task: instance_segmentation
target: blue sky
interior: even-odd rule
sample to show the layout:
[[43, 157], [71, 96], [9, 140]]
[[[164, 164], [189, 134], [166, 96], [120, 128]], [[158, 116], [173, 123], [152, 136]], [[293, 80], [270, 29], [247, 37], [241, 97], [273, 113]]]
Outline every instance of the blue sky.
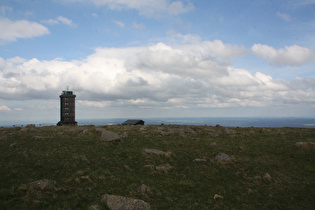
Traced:
[[59, 120], [59, 93], [68, 87], [77, 94], [77, 119], [90, 118], [135, 117], [139, 118], [156, 117], [315, 117], [315, 0], [266, 0], [262, 1], [254, 0], [189, 0], [46, 0], [1, 0], [0, 5], [0, 122], [28, 121], [37, 120], [52, 122]]

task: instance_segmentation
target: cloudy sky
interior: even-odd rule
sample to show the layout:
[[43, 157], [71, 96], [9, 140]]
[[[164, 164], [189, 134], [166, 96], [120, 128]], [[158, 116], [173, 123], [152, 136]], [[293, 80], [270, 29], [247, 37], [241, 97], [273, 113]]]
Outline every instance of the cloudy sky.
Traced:
[[165, 0], [0, 0], [0, 122], [41, 120], [45, 122], [59, 122], [59, 94], [68, 87], [76, 93], [76, 118], [119, 118], [180, 117], [315, 117], [315, 0], [310, 0]]

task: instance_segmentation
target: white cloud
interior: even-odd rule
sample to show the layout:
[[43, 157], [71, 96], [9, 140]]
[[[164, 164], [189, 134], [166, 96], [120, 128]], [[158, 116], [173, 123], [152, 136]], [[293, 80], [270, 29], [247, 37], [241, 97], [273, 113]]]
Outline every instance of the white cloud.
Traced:
[[286, 21], [288, 22], [291, 21], [291, 17], [287, 14], [278, 12], [276, 14], [281, 18]]
[[69, 19], [61, 16], [60, 16], [56, 18], [58, 19], [57, 20], [63, 24], [71, 26], [73, 26], [75, 25], [71, 22], [73, 21]]
[[194, 43], [192, 44], [200, 43], [201, 39], [198, 35], [192, 34], [184, 34], [184, 35], [174, 30], [169, 30], [167, 33], [172, 39], [177, 40], [179, 39], [181, 42], [186, 43]]
[[8, 106], [4, 105], [0, 105], [0, 111], [10, 111], [11, 110]]
[[177, 45], [172, 46], [160, 43], [145, 47], [117, 48], [99, 48], [84, 60], [64, 61], [59, 60], [41, 61], [37, 59], [24, 60], [19, 57], [0, 61], [0, 99], [7, 100], [21, 100], [56, 99], [61, 90], [69, 85], [76, 93], [79, 106], [88, 106], [96, 108], [131, 107], [136, 107], [140, 109], [159, 109], [164, 110], [215, 107], [254, 107], [275, 106], [296, 103], [313, 104], [315, 100], [315, 78], [298, 78], [290, 82], [283, 80], [274, 79], [270, 76], [260, 72], [253, 75], [248, 70], [235, 68], [228, 63], [220, 61], [220, 57], [236, 56], [244, 53], [242, 47], [224, 44], [221, 40], [210, 42], [205, 42], [186, 45]]
[[5, 64], [5, 60], [4, 59], [0, 57], [0, 70], [4, 68]]
[[178, 43], [176, 42], [180, 42], [183, 44], [193, 44], [190, 46], [194, 46], [189, 50], [196, 51], [204, 51], [202, 52], [210, 55], [210, 54], [214, 57], [219, 58], [226, 61], [233, 57], [243, 56], [247, 54], [247, 49], [243, 46], [228, 44], [224, 43], [220, 40], [209, 41], [201, 42], [201, 38], [197, 35], [193, 34], [184, 34], [184, 35], [173, 30], [169, 30], [167, 33], [171, 37], [173, 42]]
[[69, 19], [61, 16], [60, 16], [54, 19], [45, 20], [41, 21], [42, 23], [52, 25], [62, 24], [67, 25], [73, 27], [74, 27], [77, 25], [73, 23], [72, 20]]
[[91, 107], [104, 108], [110, 106], [110, 102], [106, 101], [92, 101], [82, 100], [78, 100], [77, 103], [83, 106], [87, 107]]
[[0, 42], [10, 42], [15, 41], [20, 38], [30, 38], [40, 36], [42, 36], [50, 33], [48, 29], [44, 26], [38, 23], [25, 20], [12, 21], [6, 18], [0, 18]]
[[[16, 64], [20, 64], [26, 62], [27, 60], [22, 58], [18, 56], [11, 58], [6, 61], [9, 63]], [[0, 67], [1, 69], [1, 64]]]
[[113, 21], [115, 24], [122, 28], [126, 27], [125, 26], [125, 24], [123, 22], [115, 20], [116, 21]]
[[146, 28], [144, 24], [143, 26], [143, 24], [134, 22], [132, 26], [134, 28], [140, 30], [144, 30]]
[[[138, 11], [140, 15], [148, 17], [163, 17], [164, 15], [175, 16], [191, 11], [195, 8], [192, 3], [185, 4], [181, 1], [159, 0], [132, 0], [84, 0], [85, 2], [89, 2], [93, 3], [98, 6], [105, 6], [112, 10], [130, 9], [134, 9]], [[84, 2], [81, 0], [72, 0], [69, 2]]]
[[215, 54], [222, 58], [228, 58], [238, 56], [242, 56], [246, 54], [247, 52], [246, 48], [241, 46], [225, 44], [220, 40], [216, 40], [212, 42], [205, 42], [205, 43], [209, 49], [211, 51]]
[[50, 20], [45, 20], [41, 21], [42, 23], [51, 25], [55, 25], [59, 24], [59, 21], [55, 19], [48, 19]]
[[305, 64], [309, 62], [311, 62], [315, 61], [315, 52], [310, 49], [298, 46], [299, 45], [286, 46], [285, 48], [279, 49], [278, 50], [270, 46], [266, 45], [259, 44], [255, 44], [252, 46], [252, 50], [255, 55], [262, 58], [268, 62], [269, 64], [273, 65], [286, 66], [284, 65], [293, 66], [297, 66]]

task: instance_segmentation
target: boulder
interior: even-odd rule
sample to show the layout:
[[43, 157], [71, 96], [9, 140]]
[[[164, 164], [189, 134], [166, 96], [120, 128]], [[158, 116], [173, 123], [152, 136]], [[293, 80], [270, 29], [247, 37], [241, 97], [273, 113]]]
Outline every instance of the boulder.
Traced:
[[145, 149], [144, 151], [148, 154], [162, 155], [163, 156], [170, 157], [171, 153], [172, 152], [165, 152], [160, 150], [154, 149]]
[[236, 133], [237, 132], [233, 130], [228, 128], [223, 128], [223, 133], [227, 135], [235, 135]]
[[202, 159], [196, 158], [198, 159], [194, 159], [193, 162], [206, 162], [206, 159]]
[[146, 127], [148, 126], [144, 125], [146, 126], [141, 126], [139, 130], [141, 132], [142, 132], [146, 131]]
[[142, 167], [152, 169], [154, 168], [154, 165], [145, 165]]
[[121, 136], [121, 138], [128, 138], [128, 136], [127, 132], [125, 132], [119, 136]]
[[279, 129], [277, 130], [277, 134], [281, 135], [285, 135], [286, 133], [286, 131]]
[[149, 187], [144, 184], [142, 184], [138, 187], [137, 192], [143, 193], [147, 193], [151, 191]]
[[315, 147], [315, 143], [313, 142], [296, 142], [295, 146], [298, 147], [313, 147], [311, 146]]
[[261, 177], [264, 179], [270, 180], [272, 177], [266, 172], [262, 174], [261, 173]]
[[102, 130], [100, 140], [102, 142], [112, 142], [119, 141], [121, 140], [121, 136], [120, 136], [114, 132], [106, 130]]
[[231, 160], [230, 156], [224, 153], [219, 153], [219, 154], [215, 156], [215, 161], [222, 162], [230, 162]]
[[164, 136], [184, 136], [182, 137], [191, 136], [197, 136], [196, 132], [191, 128], [190, 127], [187, 127], [183, 128], [178, 128], [168, 129], [166, 128], [158, 129], [161, 135]]
[[7, 136], [3, 136], [5, 135], [1, 136], [0, 137], [0, 141], [6, 141], [7, 140]]
[[150, 210], [150, 204], [147, 203], [142, 200], [133, 198], [126, 197], [122, 196], [105, 194], [105, 195], [102, 196], [101, 201], [105, 203], [110, 210]]
[[90, 133], [91, 132], [87, 129], [84, 129], [82, 132], [83, 135], [89, 135]]
[[17, 145], [14, 141], [14, 143], [12, 143], [8, 146], [12, 147], [15, 147]]
[[159, 171], [168, 171], [173, 168], [170, 164], [166, 164], [162, 165], [156, 166], [156, 170]]
[[41, 180], [39, 180], [32, 182], [28, 183], [28, 187], [41, 190], [49, 190], [51, 187], [49, 183], [45, 181]]
[[27, 185], [23, 184], [21, 184], [18, 188], [17, 190], [20, 191], [27, 191], [28, 189]]
[[211, 133], [210, 136], [215, 138], [219, 136], [219, 134], [217, 133]]
[[223, 196], [216, 194], [215, 194], [213, 198], [214, 200], [219, 199], [223, 199]]
[[214, 142], [210, 144], [210, 147], [217, 147], [218, 144], [215, 142]]

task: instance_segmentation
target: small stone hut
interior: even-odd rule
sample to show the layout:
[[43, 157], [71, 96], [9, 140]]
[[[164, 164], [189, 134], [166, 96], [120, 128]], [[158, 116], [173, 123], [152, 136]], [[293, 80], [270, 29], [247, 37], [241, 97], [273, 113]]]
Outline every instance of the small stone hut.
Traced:
[[122, 123], [122, 125], [144, 125], [145, 122], [142, 120], [134, 120], [130, 119]]

